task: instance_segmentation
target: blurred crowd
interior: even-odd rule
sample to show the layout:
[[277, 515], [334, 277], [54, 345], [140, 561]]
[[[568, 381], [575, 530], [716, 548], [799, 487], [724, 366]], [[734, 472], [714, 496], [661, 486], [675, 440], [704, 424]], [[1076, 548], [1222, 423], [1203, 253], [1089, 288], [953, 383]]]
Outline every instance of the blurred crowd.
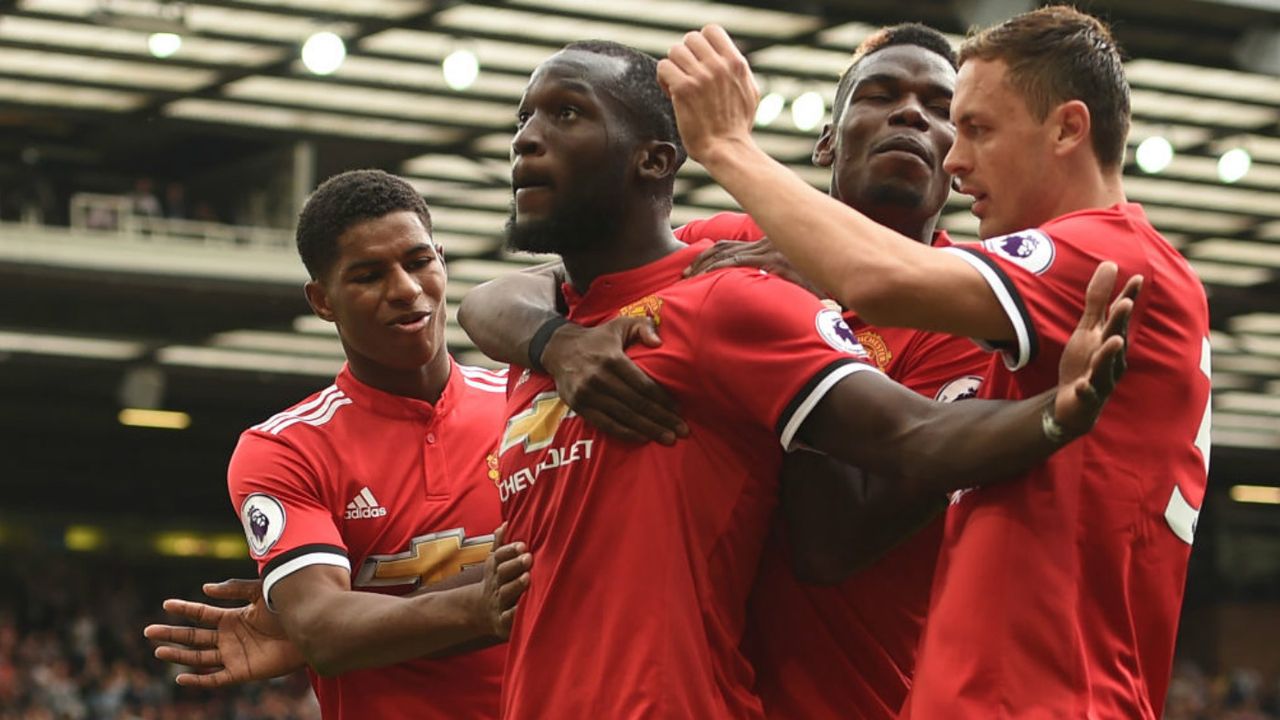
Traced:
[[[140, 635], [143, 625], [162, 619], [159, 603], [175, 587], [168, 569], [118, 565], [100, 558], [75, 561], [65, 557], [0, 557], [0, 671], [0, 720], [318, 720], [320, 712], [303, 673], [264, 684], [255, 684], [219, 691], [201, 691], [177, 686], [173, 680], [177, 669], [154, 660], [149, 643]], [[191, 579], [193, 589], [184, 596], [198, 598], [198, 580]]]
[[[237, 573], [223, 565], [168, 561], [160, 564], [129, 564], [99, 556], [0, 556], [0, 720], [319, 720], [319, 711], [305, 676], [301, 673], [275, 681], [218, 691], [199, 691], [175, 685], [176, 668], [156, 661], [140, 630], [148, 623], [165, 620], [159, 602], [172, 595], [199, 599], [199, 582]], [[1214, 676], [1185, 660], [1176, 665], [1164, 720], [1280, 720], [1280, 682], [1250, 669], [1237, 669]]]
[[1165, 720], [1280, 720], [1280, 678], [1267, 678], [1256, 670], [1240, 668], [1218, 675], [1206, 674], [1192, 662], [1182, 661], [1176, 665], [1171, 682], [1164, 716]]

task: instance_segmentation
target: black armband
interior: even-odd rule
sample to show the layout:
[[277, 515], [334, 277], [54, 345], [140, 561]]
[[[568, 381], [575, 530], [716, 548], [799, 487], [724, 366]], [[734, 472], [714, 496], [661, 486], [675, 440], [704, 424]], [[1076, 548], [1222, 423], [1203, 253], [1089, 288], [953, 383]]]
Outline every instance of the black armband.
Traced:
[[565, 317], [557, 315], [546, 320], [535, 332], [528, 345], [528, 351], [529, 369], [541, 373], [547, 373], [541, 358], [552, 335], [557, 329], [569, 322]]

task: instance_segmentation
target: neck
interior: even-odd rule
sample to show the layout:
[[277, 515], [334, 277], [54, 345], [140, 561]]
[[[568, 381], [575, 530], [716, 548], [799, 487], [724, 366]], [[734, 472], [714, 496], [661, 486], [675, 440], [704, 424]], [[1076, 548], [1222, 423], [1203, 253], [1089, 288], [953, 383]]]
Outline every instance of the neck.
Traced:
[[879, 224], [889, 228], [904, 236], [927, 245], [932, 245], [939, 214], [937, 213], [922, 217], [919, 209], [911, 208], [878, 206], [864, 208], [854, 204], [849, 205]]
[[450, 359], [441, 337], [439, 349], [433, 358], [423, 365], [409, 370], [393, 369], [374, 362], [356, 353], [344, 343], [349, 366], [353, 375], [361, 382], [376, 389], [390, 394], [422, 400], [433, 404], [438, 401], [448, 381], [451, 369]]
[[1049, 216], [1046, 220], [1081, 210], [1109, 207], [1126, 201], [1120, 169], [1102, 169], [1091, 158], [1088, 163], [1069, 171], [1055, 186], [1059, 188]]
[[686, 246], [671, 234], [669, 212], [659, 209], [650, 202], [646, 202], [643, 207], [634, 212], [625, 212], [617, 234], [614, 238], [601, 238], [598, 247], [562, 255], [566, 271], [566, 280], [578, 293], [585, 293], [593, 281], [602, 275], [633, 269], [658, 260]]

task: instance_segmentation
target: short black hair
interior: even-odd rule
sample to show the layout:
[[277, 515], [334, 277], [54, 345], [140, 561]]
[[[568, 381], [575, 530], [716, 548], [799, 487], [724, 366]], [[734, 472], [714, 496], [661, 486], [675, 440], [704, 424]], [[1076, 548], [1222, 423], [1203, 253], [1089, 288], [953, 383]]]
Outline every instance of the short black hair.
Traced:
[[677, 150], [677, 168], [685, 162], [687, 155], [678, 131], [674, 110], [671, 100], [662, 90], [657, 78], [657, 59], [639, 50], [616, 42], [600, 40], [587, 40], [569, 43], [562, 50], [572, 50], [623, 59], [626, 63], [626, 69], [615, 87], [610, 88], [629, 115], [635, 129], [642, 134], [661, 141], [672, 143]]
[[832, 126], [838, 125], [851, 91], [856, 71], [862, 60], [874, 53], [892, 46], [907, 45], [914, 45], [939, 55], [954, 69], [958, 69], [958, 62], [956, 52], [945, 36], [936, 29], [920, 23], [904, 23], [879, 29], [866, 38], [854, 53], [849, 65], [842, 74], [839, 80], [832, 110]]
[[431, 216], [422, 195], [403, 179], [377, 169], [361, 169], [341, 173], [326, 180], [309, 197], [299, 215], [296, 236], [298, 252], [312, 279], [318, 279], [331, 268], [338, 255], [338, 238], [354, 225], [400, 211], [415, 212], [428, 233], [432, 232]]

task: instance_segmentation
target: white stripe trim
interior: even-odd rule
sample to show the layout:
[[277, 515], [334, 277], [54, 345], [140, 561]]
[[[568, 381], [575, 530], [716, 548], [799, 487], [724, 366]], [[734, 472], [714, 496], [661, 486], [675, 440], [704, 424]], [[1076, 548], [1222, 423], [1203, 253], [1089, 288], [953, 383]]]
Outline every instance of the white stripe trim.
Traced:
[[326, 408], [322, 408], [323, 414], [318, 410], [310, 416], [294, 418], [282, 423], [270, 432], [277, 435], [284, 430], [297, 423], [302, 423], [317, 427], [327, 423], [341, 407], [352, 404], [352, 400], [343, 396], [334, 396], [333, 400]]
[[795, 450], [794, 436], [817, 404], [838, 381], [854, 373], [862, 371], [869, 371], [884, 375], [873, 365], [854, 362], [838, 366], [823, 378], [800, 404], [784, 426], [780, 439], [783, 449], [788, 452]]
[[1164, 514], [1166, 521], [1176, 536], [1189, 545], [1193, 543], [1195, 530], [1198, 522], [1199, 511], [1191, 506], [1182, 494], [1179, 488], [1175, 486], [1172, 492]]
[[949, 252], [961, 258], [977, 270], [992, 291], [1008, 318], [1015, 332], [1017, 355], [1012, 357], [1007, 350], [993, 347], [983, 339], [977, 338], [972, 339], [986, 351], [996, 350], [1000, 353], [1007, 369], [1013, 373], [1026, 366], [1030, 359], [1030, 333], [1013, 297], [1002, 280], [993, 269], [967, 251], [957, 247], [942, 248], [942, 252]]
[[267, 420], [250, 428], [255, 430], [268, 431], [275, 425], [289, 418], [301, 415], [327, 402], [329, 397], [339, 390], [335, 384], [323, 389], [315, 399], [276, 414]]
[[496, 393], [506, 393], [506, 385], [495, 385], [482, 382], [475, 382], [467, 378], [463, 378], [464, 383], [468, 386], [485, 392]]
[[264, 427], [263, 431], [273, 434], [277, 434], [282, 429], [296, 422], [309, 420], [319, 416], [326, 412], [335, 400], [345, 397], [341, 391], [336, 391], [326, 397], [318, 407], [308, 408], [307, 412], [293, 412], [287, 413], [276, 421], [270, 424], [270, 427]]
[[359, 496], [365, 499], [370, 507], [378, 507], [379, 504], [367, 486], [360, 491]]
[[271, 590], [276, 582], [299, 570], [312, 565], [330, 565], [344, 568], [350, 574], [350, 564], [348, 558], [340, 554], [329, 552], [317, 552], [300, 556], [282, 564], [270, 572], [263, 580], [263, 594], [269, 610], [277, 612], [271, 601]]
[[508, 369], [492, 370], [474, 366], [466, 366], [460, 364], [456, 366], [462, 374], [472, 378], [476, 378], [488, 376], [496, 381], [504, 381], [508, 373]]

